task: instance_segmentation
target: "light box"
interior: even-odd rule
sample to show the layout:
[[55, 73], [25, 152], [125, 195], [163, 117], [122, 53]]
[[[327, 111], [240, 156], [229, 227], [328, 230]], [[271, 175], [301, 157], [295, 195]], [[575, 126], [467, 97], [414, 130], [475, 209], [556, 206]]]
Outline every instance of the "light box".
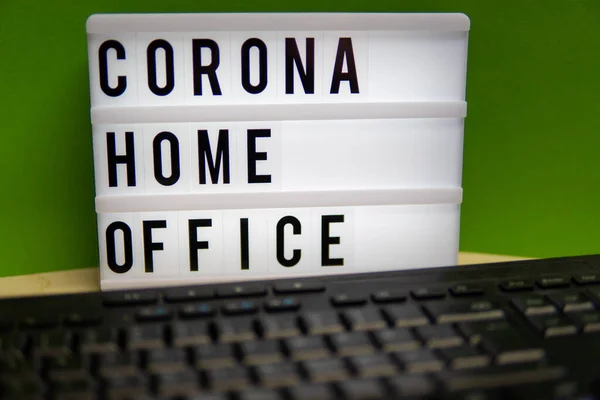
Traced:
[[461, 14], [125, 14], [91, 16], [87, 24], [101, 280], [102, 289], [201, 282], [370, 271], [455, 264], [457, 255], [461, 190], [463, 123], [466, 114], [465, 89], [468, 18]]

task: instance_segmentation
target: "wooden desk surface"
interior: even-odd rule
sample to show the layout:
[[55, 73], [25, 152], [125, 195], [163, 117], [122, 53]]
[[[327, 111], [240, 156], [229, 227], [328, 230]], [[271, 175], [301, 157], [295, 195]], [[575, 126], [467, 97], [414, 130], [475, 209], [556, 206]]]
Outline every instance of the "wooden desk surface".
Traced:
[[[99, 277], [97, 268], [82, 268], [82, 269], [8, 277], [0, 278], [0, 297], [7, 297], [28, 296], [46, 294], [58, 294], [97, 291], [99, 290]], [[459, 265], [477, 264], [521, 260], [526, 258], [508, 256], [474, 253], [461, 252], [459, 255]]]

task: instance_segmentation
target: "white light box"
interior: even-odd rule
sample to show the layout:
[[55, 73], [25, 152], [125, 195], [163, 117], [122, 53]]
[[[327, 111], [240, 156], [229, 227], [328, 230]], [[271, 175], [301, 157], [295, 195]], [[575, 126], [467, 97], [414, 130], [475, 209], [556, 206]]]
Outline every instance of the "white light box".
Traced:
[[370, 271], [455, 264], [458, 248], [464, 120], [466, 115], [465, 86], [469, 19], [461, 14], [298, 14], [122, 14], [90, 16], [87, 27], [101, 284], [102, 289]]

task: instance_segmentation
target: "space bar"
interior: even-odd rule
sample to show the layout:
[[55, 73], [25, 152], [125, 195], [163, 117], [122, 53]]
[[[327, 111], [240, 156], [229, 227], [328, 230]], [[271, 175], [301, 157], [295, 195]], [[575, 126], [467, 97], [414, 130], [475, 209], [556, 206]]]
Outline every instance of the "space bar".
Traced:
[[509, 370], [502, 368], [498, 368], [470, 373], [458, 373], [450, 372], [442, 374], [441, 378], [446, 391], [451, 392], [476, 389], [486, 389], [527, 384], [539, 383], [556, 380], [562, 378], [565, 374], [565, 369], [561, 367], [546, 367], [533, 370], [513, 369]]

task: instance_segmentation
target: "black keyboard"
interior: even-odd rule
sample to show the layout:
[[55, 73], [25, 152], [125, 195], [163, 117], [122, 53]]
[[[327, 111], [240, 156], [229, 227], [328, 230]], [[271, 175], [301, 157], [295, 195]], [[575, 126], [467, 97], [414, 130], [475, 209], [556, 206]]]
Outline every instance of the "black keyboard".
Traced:
[[594, 399], [600, 386], [600, 256], [580, 257], [433, 269], [260, 282], [54, 296], [0, 300], [0, 398], [5, 399], [172, 399], [291, 400], [408, 398], [413, 399]]

